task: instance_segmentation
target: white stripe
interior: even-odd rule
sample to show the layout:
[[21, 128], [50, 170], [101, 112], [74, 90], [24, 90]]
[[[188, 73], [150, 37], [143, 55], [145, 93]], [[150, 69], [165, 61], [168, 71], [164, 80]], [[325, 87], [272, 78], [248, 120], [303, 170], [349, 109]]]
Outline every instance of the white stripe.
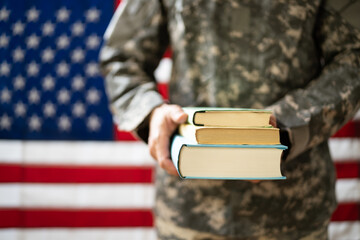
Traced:
[[0, 141], [0, 162], [18, 163], [23, 162], [29, 164], [49, 164], [100, 165], [153, 165], [154, 161], [150, 156], [148, 148], [144, 143], [140, 142], [69, 142], [63, 141], [59, 142], [55, 141], [48, 142], [40, 141]]
[[10, 163], [9, 162], [19, 163], [22, 161], [23, 157], [23, 143], [20, 141], [16, 141], [0, 140], [0, 162]]
[[360, 139], [358, 138], [333, 138], [329, 140], [330, 151], [332, 156], [335, 162], [340, 162], [343, 160], [353, 160], [360, 161]]
[[67, 228], [45, 229], [0, 229], [0, 239], [7, 240], [63, 240], [67, 239], [72, 240], [72, 239], [81, 240], [146, 240], [156, 240], [156, 233], [154, 228], [87, 228], [79, 228], [73, 229]]
[[103, 184], [99, 185], [89, 184], [74, 185], [64, 184], [0, 184], [0, 207], [29, 207], [52, 208], [124, 208], [151, 208], [154, 204], [154, 186], [149, 184]]
[[162, 58], [158, 66], [154, 72], [155, 79], [156, 79], [158, 83], [168, 83], [170, 79], [171, 75], [172, 65], [172, 60], [169, 58]]
[[355, 221], [357, 222], [331, 222], [328, 229], [329, 237], [330, 240], [359, 240], [360, 238], [360, 221]]
[[336, 195], [338, 202], [360, 202], [360, 179], [340, 179], [336, 181]]
[[[70, 239], [83, 240], [95, 240], [99, 239], [106, 240], [130, 239], [133, 240], [156, 240], [156, 233], [154, 228], [86, 228], [66, 229], [68, 228], [44, 229], [0, 229], [0, 239], [13, 240], [49, 240], [47, 239], [56, 240]], [[331, 222], [328, 231], [330, 240], [355, 240], [359, 239], [360, 227], [360, 221], [355, 222]]]

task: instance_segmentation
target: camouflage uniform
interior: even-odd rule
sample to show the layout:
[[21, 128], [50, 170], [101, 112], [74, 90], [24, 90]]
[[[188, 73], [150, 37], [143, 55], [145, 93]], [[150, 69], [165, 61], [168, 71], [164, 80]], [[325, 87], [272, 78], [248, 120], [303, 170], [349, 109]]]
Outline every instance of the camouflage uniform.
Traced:
[[172, 47], [173, 68], [170, 83], [170, 102], [184, 106], [206, 106], [272, 108], [282, 128], [288, 130], [292, 147], [287, 158], [282, 164], [282, 172], [288, 179], [284, 181], [263, 181], [256, 183], [246, 181], [184, 180], [169, 175], [159, 168], [157, 172], [156, 224], [160, 239], [326, 239], [329, 219], [336, 206], [334, 189], [335, 173], [326, 140], [351, 118], [360, 106], [360, 40], [359, 25], [360, 1], [274, 0], [128, 0], [117, 10], [105, 35], [106, 42], [101, 52], [101, 65], [106, 78], [108, 92], [115, 118], [121, 129], [137, 131], [141, 137], [146, 138], [148, 114], [163, 101], [156, 88], [153, 72], [169, 43]]

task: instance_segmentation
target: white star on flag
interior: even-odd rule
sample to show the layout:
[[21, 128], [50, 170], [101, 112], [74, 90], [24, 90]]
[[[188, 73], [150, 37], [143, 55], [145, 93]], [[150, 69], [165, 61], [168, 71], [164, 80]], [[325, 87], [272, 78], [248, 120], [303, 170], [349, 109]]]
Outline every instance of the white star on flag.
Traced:
[[12, 119], [6, 114], [3, 114], [1, 118], [0, 119], [0, 129], [5, 130], [10, 130], [11, 128], [12, 123]]
[[24, 25], [21, 21], [17, 21], [14, 25], [13, 23], [13, 29], [12, 27], [13, 34], [14, 36], [23, 34], [25, 27], [25, 23]]
[[42, 86], [45, 91], [50, 91], [54, 89], [55, 84], [55, 80], [52, 76], [48, 75], [45, 77], [44, 77]]
[[70, 41], [68, 36], [67, 35], [64, 35], [60, 36], [57, 40], [57, 47], [60, 49], [64, 49], [69, 47]]
[[33, 34], [29, 37], [28, 37], [26, 42], [28, 50], [29, 49], [34, 49], [38, 48], [40, 42], [40, 38], [35, 34]]
[[75, 36], [79, 36], [83, 35], [83, 34], [85, 30], [84, 24], [79, 21], [75, 23], [74, 23], [71, 28], [72, 34]]
[[0, 97], [0, 101], [3, 103], [9, 103], [11, 99], [11, 92], [6, 88], [4, 88], [1, 92]]
[[6, 48], [8, 46], [9, 42], [9, 37], [7, 35], [3, 34], [0, 36], [0, 48]]
[[28, 98], [29, 103], [34, 104], [38, 104], [40, 100], [40, 94], [39, 90], [35, 89], [37, 88], [33, 88], [29, 91]]
[[96, 49], [100, 44], [100, 39], [97, 35], [93, 34], [94, 35], [89, 36], [86, 41], [86, 44], [87, 48], [92, 49]]
[[67, 104], [70, 100], [70, 94], [68, 90], [64, 88], [62, 89], [58, 92], [58, 94], [57, 98], [59, 103], [62, 104]]
[[29, 10], [28, 10], [26, 15], [27, 17], [28, 22], [36, 22], [39, 18], [40, 11], [38, 10], [34, 7], [33, 7]]
[[40, 131], [42, 125], [42, 121], [41, 118], [40, 118], [35, 114], [33, 114], [30, 118], [28, 122], [29, 126], [29, 129], [32, 131]]
[[33, 61], [32, 63], [31, 61], [31, 63], [27, 65], [27, 75], [30, 77], [34, 77], [38, 75], [40, 69], [39, 69], [40, 67], [38, 63], [37, 65], [37, 63]]
[[49, 63], [53, 62], [55, 54], [55, 51], [53, 50], [49, 47], [48, 47], [44, 50], [43, 51], [41, 57], [43, 62], [45, 63]]
[[59, 118], [58, 122], [58, 126], [61, 131], [69, 131], [71, 128], [71, 122], [69, 117], [65, 115], [63, 115]]
[[99, 20], [100, 16], [100, 12], [99, 10], [95, 8], [92, 8], [87, 11], [86, 10], [85, 16], [86, 14], [86, 20], [89, 22], [97, 22]]
[[12, 54], [14, 62], [22, 62], [24, 59], [25, 54], [24, 50], [23, 50], [19, 47], [17, 47], [13, 52], [13, 56]]
[[87, 91], [86, 98], [87, 102], [91, 104], [97, 104], [100, 100], [100, 93], [97, 89], [93, 88], [91, 88], [91, 89]]
[[54, 24], [49, 21], [43, 24], [45, 25], [42, 26], [42, 30], [43, 36], [50, 36], [54, 34], [55, 26]]
[[78, 63], [83, 61], [85, 57], [85, 54], [83, 49], [79, 48], [75, 49], [71, 54], [71, 58], [73, 63]]
[[0, 11], [0, 21], [7, 21], [9, 17], [10, 13], [10, 12], [6, 7], [2, 7]]
[[85, 81], [83, 77], [79, 75], [78, 75], [74, 77], [72, 83], [72, 87], [75, 91], [79, 91], [83, 89], [85, 85]]
[[53, 117], [54, 117], [56, 112], [56, 108], [54, 104], [50, 102], [46, 102], [48, 103], [44, 104], [43, 113], [44, 111], [44, 116], [48, 118]]
[[9, 76], [11, 69], [10, 63], [9, 65], [7, 62], [3, 62], [0, 66], [0, 76]]
[[16, 105], [15, 103], [15, 115], [18, 117], [24, 117], [26, 113], [26, 105], [24, 103], [20, 102], [19, 101]]
[[57, 21], [60, 22], [65, 22], [69, 20], [70, 14], [70, 10], [68, 10], [68, 9], [64, 7], [59, 10], [58, 11], [56, 17], [57, 17]]
[[80, 102], [76, 102], [73, 106], [72, 111], [73, 115], [78, 118], [80, 118], [84, 116], [85, 114], [85, 106], [84, 104]]
[[94, 131], [94, 132], [99, 130], [101, 126], [101, 122], [99, 118], [95, 115], [92, 115], [88, 117], [87, 122], [87, 126], [89, 130]]
[[17, 90], [23, 90], [25, 86], [25, 81], [24, 77], [23, 77], [20, 75], [19, 75], [15, 77], [13, 81], [14, 81], [13, 86], [14, 84], [14, 89]]
[[67, 64], [67, 63], [63, 61], [64, 62], [59, 63], [56, 67], [56, 71], [58, 76], [61, 77], [65, 77], [69, 74], [70, 68], [69, 64]]
[[94, 77], [98, 75], [99, 73], [98, 64], [94, 62], [91, 62], [87, 64], [85, 70], [86, 75], [90, 77]]

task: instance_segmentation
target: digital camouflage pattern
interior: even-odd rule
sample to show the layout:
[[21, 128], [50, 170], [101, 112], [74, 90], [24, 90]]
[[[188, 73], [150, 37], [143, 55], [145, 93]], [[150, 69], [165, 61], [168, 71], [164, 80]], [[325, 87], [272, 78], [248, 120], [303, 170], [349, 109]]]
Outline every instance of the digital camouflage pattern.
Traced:
[[335, 172], [326, 140], [351, 118], [360, 106], [360, 1], [275, 0], [130, 0], [124, 1], [115, 14], [105, 35], [106, 42], [101, 52], [101, 66], [106, 78], [108, 92], [115, 118], [120, 128], [126, 130], [137, 130], [141, 137], [146, 125], [146, 119], [152, 109], [164, 102], [156, 89], [153, 73], [169, 43], [173, 51], [173, 68], [170, 83], [170, 102], [185, 106], [247, 107], [272, 109], [282, 127], [289, 132], [292, 147], [287, 158], [282, 164], [282, 171], [288, 180], [280, 181], [263, 181], [256, 183], [244, 181], [198, 180], [183, 180], [169, 175], [161, 169], [157, 170], [156, 225], [160, 239], [326, 239], [329, 219], [336, 206], [335, 191]]

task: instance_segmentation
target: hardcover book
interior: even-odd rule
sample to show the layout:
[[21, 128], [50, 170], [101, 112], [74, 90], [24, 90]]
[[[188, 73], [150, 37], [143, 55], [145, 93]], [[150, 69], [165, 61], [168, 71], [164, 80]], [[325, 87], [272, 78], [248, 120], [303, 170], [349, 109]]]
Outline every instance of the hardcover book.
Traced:
[[202, 127], [196, 126], [189, 124], [181, 124], [179, 127], [179, 134], [187, 138], [192, 140], [197, 143], [204, 144], [267, 144], [280, 144], [279, 129], [271, 127], [253, 127], [255, 128], [243, 127]]
[[269, 123], [270, 117], [272, 113], [271, 110], [252, 109], [238, 108], [217, 108], [195, 107], [183, 107], [184, 112], [188, 114], [188, 123], [193, 125], [200, 126], [210, 126], [233, 127], [258, 127], [271, 126]]
[[288, 147], [279, 144], [275, 145], [227, 145], [205, 144], [199, 144], [177, 134], [172, 140], [171, 149], [171, 157], [180, 177], [184, 178], [199, 179], [233, 179], [256, 180], [264, 180], [285, 179], [281, 172], [280, 165], [282, 152]]

